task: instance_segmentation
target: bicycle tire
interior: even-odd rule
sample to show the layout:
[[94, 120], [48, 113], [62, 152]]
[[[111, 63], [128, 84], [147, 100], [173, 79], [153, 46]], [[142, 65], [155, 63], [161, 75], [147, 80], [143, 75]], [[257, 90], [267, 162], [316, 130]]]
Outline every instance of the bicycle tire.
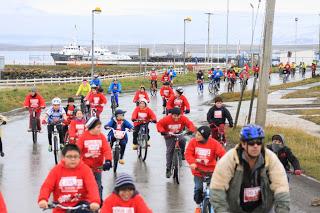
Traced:
[[173, 161], [174, 159], [174, 169], [173, 176], [175, 183], [180, 184], [180, 166], [179, 153], [176, 151], [175, 150]]
[[117, 170], [117, 169], [120, 156], [120, 147], [115, 147], [114, 151], [113, 155], [114, 153], [114, 161], [113, 159], [114, 163], [113, 170], [115, 174]]
[[64, 140], [65, 145], [70, 143], [70, 136], [68, 130], [65, 135]]
[[32, 123], [31, 121], [32, 127], [32, 134], [33, 144], [36, 144], [37, 142], [37, 131], [38, 133], [37, 126], [37, 120], [36, 118], [32, 118]]
[[148, 149], [147, 138], [145, 137], [144, 136], [143, 143], [142, 142], [143, 146], [141, 146], [141, 157], [142, 161], [145, 161], [147, 157]]
[[58, 163], [58, 154], [59, 150], [58, 145], [58, 140], [57, 136], [53, 136], [54, 148], [53, 150], [55, 161], [56, 166]]
[[142, 154], [141, 139], [139, 135], [137, 141], [138, 139], [138, 142], [137, 155], [140, 160], [142, 155]]
[[208, 198], [204, 198], [202, 207], [201, 212], [202, 213], [213, 213], [213, 210], [210, 202]]
[[211, 81], [208, 86], [208, 89], [209, 93], [213, 93], [213, 85], [212, 81]]
[[115, 99], [114, 96], [111, 100], [111, 105], [112, 115], [115, 116], [116, 106]]

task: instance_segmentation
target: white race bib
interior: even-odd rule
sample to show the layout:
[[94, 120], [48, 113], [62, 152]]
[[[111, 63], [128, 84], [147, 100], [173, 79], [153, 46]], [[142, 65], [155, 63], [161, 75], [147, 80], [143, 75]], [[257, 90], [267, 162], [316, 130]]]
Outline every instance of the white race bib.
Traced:
[[134, 211], [135, 213], [134, 208], [130, 207], [113, 207], [112, 210], [113, 213], [134, 213]]
[[261, 196], [261, 188], [259, 187], [253, 187], [251, 188], [244, 188], [244, 192], [243, 201], [245, 203], [250, 202], [254, 202], [259, 200]]

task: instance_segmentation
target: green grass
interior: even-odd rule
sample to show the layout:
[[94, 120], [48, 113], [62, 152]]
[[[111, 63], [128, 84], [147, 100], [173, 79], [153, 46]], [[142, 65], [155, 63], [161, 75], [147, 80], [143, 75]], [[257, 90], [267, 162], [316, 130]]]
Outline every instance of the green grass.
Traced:
[[320, 97], [320, 86], [315, 86], [317, 87], [313, 87], [308, 89], [294, 91], [294, 92], [287, 94], [281, 98], [289, 99], [290, 98], [305, 98]]
[[312, 116], [310, 115], [306, 115], [304, 116], [300, 116], [300, 118], [310, 121], [318, 125], [320, 125], [320, 115], [316, 115]]
[[[319, 167], [320, 157], [319, 153], [320, 147], [320, 138], [312, 136], [302, 131], [303, 130], [288, 128], [284, 128], [276, 126], [269, 126], [265, 128], [266, 137], [265, 142], [270, 144], [272, 135], [277, 134], [282, 134], [285, 136], [286, 144], [291, 148], [293, 152], [299, 160], [302, 168], [306, 174], [320, 180], [320, 171]], [[227, 130], [227, 140], [235, 144], [239, 142], [239, 138], [240, 126], [239, 128]]]
[[295, 110], [289, 110], [292, 111], [293, 114], [300, 115], [320, 115], [320, 109], [299, 109]]
[[[6, 112], [18, 108], [22, 107], [25, 96], [29, 93], [29, 87], [20, 87], [16, 88], [0, 89], [0, 112]], [[38, 90], [43, 97], [48, 101], [55, 97], [66, 98], [74, 96], [77, 90], [80, 83], [70, 83], [66, 84], [60, 84], [62, 85], [55, 84], [41, 85], [37, 86]], [[119, 79], [122, 85], [123, 91], [128, 91], [137, 90], [142, 84], [146, 86], [147, 89], [150, 85], [150, 81], [149, 78], [140, 77], [132, 78]], [[191, 83], [195, 83], [195, 74], [191, 72], [180, 75], [174, 80], [174, 85], [186, 85]], [[103, 87], [106, 92], [111, 80], [107, 80], [103, 82]], [[162, 85], [158, 82], [158, 86]]]

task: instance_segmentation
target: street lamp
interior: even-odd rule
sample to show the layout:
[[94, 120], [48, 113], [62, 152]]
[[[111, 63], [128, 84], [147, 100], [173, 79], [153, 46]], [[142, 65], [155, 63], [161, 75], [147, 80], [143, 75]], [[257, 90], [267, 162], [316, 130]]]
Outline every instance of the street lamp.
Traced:
[[186, 59], [186, 24], [187, 22], [191, 22], [192, 21], [191, 17], [186, 17], [184, 20], [184, 44], [183, 59], [183, 69], [185, 73], [186, 71], [185, 61]]
[[320, 13], [318, 14], [319, 16], [319, 40], [318, 53], [318, 58], [320, 62]]
[[252, 51], [253, 46], [254, 32], [254, 6], [251, 2], [250, 4], [251, 9], [252, 7], [252, 24], [251, 28], [252, 26], [251, 39], [251, 43], [250, 47], [251, 55], [251, 67], [253, 71], [253, 61], [254, 63], [253, 58], [253, 49]]
[[91, 52], [91, 64], [92, 62], [91, 66], [92, 64], [91, 69], [91, 77], [93, 77], [94, 69], [94, 14], [100, 14], [102, 12], [101, 8], [97, 7], [93, 10], [92, 11], [92, 37]]
[[295, 21], [295, 63], [297, 63], [297, 58], [296, 54], [297, 50], [297, 29], [298, 19], [296, 16]]
[[225, 63], [227, 66], [228, 62], [228, 47], [229, 31], [229, 0], [227, 0], [227, 15], [226, 30], [226, 54], [225, 58], [226, 56], [226, 61]]

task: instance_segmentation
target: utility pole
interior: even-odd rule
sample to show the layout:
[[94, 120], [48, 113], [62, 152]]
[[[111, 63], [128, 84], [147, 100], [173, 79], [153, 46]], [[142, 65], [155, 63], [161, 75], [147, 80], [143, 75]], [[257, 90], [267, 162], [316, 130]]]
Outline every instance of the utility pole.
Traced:
[[227, 0], [227, 22], [226, 31], [227, 29], [226, 34], [226, 63], [225, 63], [227, 66], [228, 62], [228, 41], [229, 25], [229, 0]]
[[295, 21], [295, 63], [297, 63], [297, 54], [296, 56], [297, 52], [297, 31], [298, 19], [296, 16]]
[[271, 63], [272, 55], [272, 42], [273, 26], [274, 20], [275, 4], [276, 0], [267, 0], [266, 3], [265, 24], [264, 27], [263, 46], [262, 61], [262, 67], [260, 75], [259, 87], [257, 105], [256, 118], [255, 123], [263, 127], [264, 127], [266, 122], [267, 104], [268, 94], [269, 80], [268, 76]]
[[213, 15], [213, 13], [207, 12], [209, 13], [204, 13], [208, 15], [208, 31], [207, 50], [208, 50], [207, 53], [208, 53], [207, 56], [207, 63], [210, 63], [210, 29], [211, 15]]
[[318, 14], [319, 16], [319, 40], [318, 53], [318, 58], [320, 62], [320, 13]]

